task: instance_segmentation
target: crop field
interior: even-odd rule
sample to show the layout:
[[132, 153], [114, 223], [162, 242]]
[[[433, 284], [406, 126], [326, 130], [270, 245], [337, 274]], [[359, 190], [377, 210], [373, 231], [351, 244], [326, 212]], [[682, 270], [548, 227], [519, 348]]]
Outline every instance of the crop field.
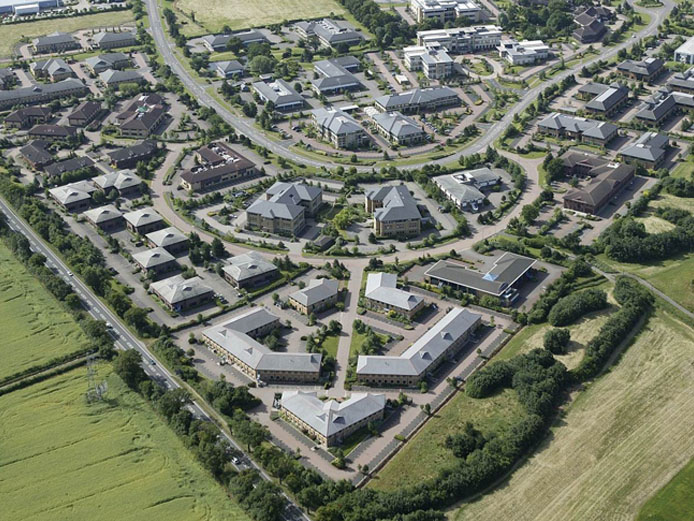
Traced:
[[69, 313], [63, 310], [55, 299], [15, 258], [2, 242], [0, 244], [0, 328], [3, 332], [3, 340], [0, 344], [0, 379], [33, 367], [41, 365], [55, 358], [75, 352], [87, 346], [87, 338], [81, 331]]
[[194, 13], [196, 23], [203, 26], [210, 32], [220, 32], [223, 26], [227, 25], [234, 30], [279, 23], [286, 21], [321, 18], [333, 14], [342, 14], [346, 11], [334, 0], [267, 0], [258, 2], [245, 0], [175, 0], [175, 7], [184, 13]]
[[587, 388], [569, 407], [548, 438], [530, 458], [497, 490], [451, 514], [454, 521], [513, 519], [519, 521], [539, 520], [550, 521], [635, 519], [643, 504], [669, 481], [694, 455], [691, 433], [694, 428], [694, 394], [690, 392], [694, 369], [690, 362], [694, 356], [694, 330], [659, 308], [637, 338], [610, 370]]
[[246, 521], [250, 520], [202, 468], [178, 438], [140, 397], [126, 388], [107, 366], [100, 366], [99, 381], [105, 379], [109, 385], [104, 402], [88, 405], [84, 397], [87, 386], [86, 368], [80, 368], [0, 397], [0, 492], [4, 521], [90, 519], [108, 521], [148, 520], [185, 521], [212, 521], [217, 520]]
[[13, 24], [3, 24], [2, 29], [3, 36], [0, 42], [0, 56], [5, 57], [10, 56], [18, 43], [25, 38], [29, 40], [36, 37], [48, 34], [57, 30], [65, 32], [72, 32], [84, 29], [96, 29], [100, 27], [111, 27], [134, 21], [133, 15], [130, 10], [110, 12], [63, 18], [56, 20], [43, 20]]
[[[443, 446], [446, 435], [459, 432], [467, 421], [480, 426], [482, 431], [486, 433], [503, 428], [522, 413], [512, 390], [505, 391], [487, 399], [472, 399], [464, 393], [459, 393], [430, 420], [422, 429], [378, 474], [377, 478], [368, 485], [379, 490], [391, 490], [435, 476], [438, 469], [443, 468], [452, 457], [450, 451]], [[615, 308], [608, 309], [590, 314], [570, 327], [572, 339], [568, 353], [557, 357], [569, 368], [575, 367], [581, 360], [586, 342], [591, 339]], [[495, 360], [507, 359], [542, 346], [544, 333], [551, 328], [547, 323], [526, 327], [504, 347]], [[417, 460], [417, 465], [413, 466], [411, 462]]]

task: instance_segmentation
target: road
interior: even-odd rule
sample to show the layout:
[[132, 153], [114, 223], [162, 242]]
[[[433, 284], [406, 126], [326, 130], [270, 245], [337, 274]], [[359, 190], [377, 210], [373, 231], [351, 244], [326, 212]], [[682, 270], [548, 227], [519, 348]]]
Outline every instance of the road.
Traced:
[[[47, 259], [46, 265], [67, 282], [81, 299], [86, 310], [94, 318], [111, 324], [111, 330], [116, 340], [116, 347], [122, 350], [133, 349], [139, 352], [143, 360], [142, 366], [146, 374], [152, 379], [167, 389], [173, 389], [181, 387], [179, 383], [165, 367], [157, 363], [155, 358], [145, 345], [141, 342], [122, 324], [121, 320], [108, 309], [79, 278], [75, 276], [63, 262], [34, 231], [24, 220], [20, 218], [6, 202], [0, 198], [0, 211], [5, 214], [9, 226], [14, 230], [22, 234], [29, 240], [32, 251], [42, 254]], [[251, 468], [257, 470], [264, 480], [273, 481], [271, 477], [250, 458], [236, 442], [220, 429], [221, 435], [242, 455], [238, 465], [233, 465], [239, 470]], [[282, 517], [287, 521], [310, 521], [309, 517], [283, 493], [289, 504]], [[197, 401], [192, 400], [188, 407], [196, 418], [208, 421], [212, 421]]]
[[[174, 45], [167, 40], [158, 10], [158, 0], [145, 0], [150, 22], [151, 31], [155, 44], [166, 63], [179, 78], [183, 84], [198, 100], [201, 104], [213, 108], [225, 121], [239, 132], [276, 154], [292, 161], [317, 167], [332, 168], [339, 165], [329, 160], [311, 159], [297, 154], [290, 149], [291, 141], [279, 142], [270, 138], [246, 119], [229, 110], [206, 92], [206, 85], [201, 85], [182, 65], [172, 49]], [[456, 160], [460, 157], [482, 152], [497, 139], [512, 122], [514, 117], [524, 111], [538, 96], [546, 88], [561, 81], [568, 76], [576, 73], [584, 66], [589, 66], [601, 60], [607, 60], [613, 57], [622, 49], [626, 49], [641, 39], [657, 34], [657, 30], [674, 6], [673, 0], [663, 0], [663, 6], [657, 9], [636, 8], [638, 12], [647, 12], [651, 17], [649, 24], [634, 35], [635, 37], [602, 51], [599, 55], [583, 63], [579, 63], [527, 91], [515, 105], [510, 109], [479, 138], [470, 144], [463, 147], [451, 155], [432, 161], [408, 165], [408, 169], [417, 169], [431, 163], [446, 164]], [[369, 171], [373, 168], [361, 166], [356, 169], [362, 171]]]

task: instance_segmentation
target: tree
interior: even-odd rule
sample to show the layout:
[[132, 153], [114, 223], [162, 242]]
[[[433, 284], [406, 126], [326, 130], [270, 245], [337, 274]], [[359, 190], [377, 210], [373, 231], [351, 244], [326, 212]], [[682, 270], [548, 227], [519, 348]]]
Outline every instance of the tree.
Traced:
[[522, 217], [527, 224], [532, 224], [536, 220], [539, 215], [539, 210], [536, 205], [532, 204], [528, 204], [523, 207], [521, 211]]
[[247, 445], [247, 451], [250, 452], [252, 447], [254, 448], [258, 446], [269, 437], [269, 433], [266, 427], [254, 421], [245, 419], [235, 421], [232, 426], [234, 435], [243, 443]]
[[215, 258], [220, 259], [226, 257], [226, 251], [222, 242], [217, 236], [212, 241], [211, 246], [211, 250], [212, 254]]
[[113, 361], [113, 368], [117, 375], [132, 389], [137, 389], [140, 383], [147, 378], [146, 374], [141, 366], [142, 360], [140, 353], [131, 349], [119, 353]]
[[266, 74], [272, 72], [274, 68], [276, 63], [274, 59], [268, 56], [258, 55], [253, 58], [248, 64], [250, 71], [254, 74]]
[[543, 340], [543, 346], [553, 354], [565, 354], [570, 340], [570, 331], [565, 328], [552, 328], [545, 333]]
[[134, 327], [138, 332], [142, 332], [146, 330], [148, 325], [148, 321], [147, 317], [148, 313], [145, 309], [136, 306], [132, 306], [131, 308], [126, 311], [123, 317], [127, 323]]

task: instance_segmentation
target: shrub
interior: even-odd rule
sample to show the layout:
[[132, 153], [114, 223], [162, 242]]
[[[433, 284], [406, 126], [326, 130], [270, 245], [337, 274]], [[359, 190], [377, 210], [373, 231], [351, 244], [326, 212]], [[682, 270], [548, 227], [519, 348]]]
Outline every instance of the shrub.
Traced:
[[555, 354], [565, 354], [570, 340], [570, 333], [568, 329], [554, 328], [547, 331], [544, 336], [543, 343], [544, 347], [552, 353]]
[[604, 291], [596, 289], [589, 289], [584, 291], [573, 293], [561, 298], [552, 308], [548, 316], [549, 323], [554, 326], [564, 326], [569, 324], [586, 314], [607, 307], [607, 296]]

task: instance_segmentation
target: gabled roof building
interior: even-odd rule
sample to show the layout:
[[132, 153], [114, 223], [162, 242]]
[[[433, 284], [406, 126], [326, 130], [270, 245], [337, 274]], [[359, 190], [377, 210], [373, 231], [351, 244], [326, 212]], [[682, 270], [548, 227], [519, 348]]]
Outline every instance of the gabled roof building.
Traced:
[[340, 45], [351, 46], [360, 44], [364, 39], [361, 33], [355, 30], [353, 26], [347, 22], [340, 20], [335, 20], [326, 18], [321, 20], [307, 21], [303, 21], [297, 22], [294, 26], [298, 33], [303, 39], [307, 39], [313, 36], [317, 37], [321, 44], [327, 47], [334, 47]]
[[632, 143], [626, 145], [619, 150], [618, 155], [627, 163], [641, 165], [649, 169], [654, 169], [658, 168], [664, 163], [666, 156], [666, 152], [669, 146], [669, 139], [667, 135], [653, 132], [646, 132], [640, 136], [637, 140]]
[[130, 171], [126, 170], [118, 171], [98, 176], [93, 179], [94, 184], [100, 189], [106, 192], [113, 190], [117, 190], [119, 197], [128, 197], [139, 196], [141, 193], [142, 180], [136, 175]]
[[374, 215], [374, 232], [376, 236], [387, 237], [412, 237], [420, 234], [422, 217], [417, 204], [406, 185], [399, 185], [395, 186], [384, 186], [367, 192], [365, 196], [365, 210]]
[[312, 116], [321, 138], [332, 143], [335, 148], [346, 149], [351, 150], [360, 148], [370, 140], [369, 136], [361, 125], [351, 116], [342, 110], [331, 108], [319, 108], [312, 111]]
[[410, 117], [396, 111], [375, 114], [373, 118], [377, 131], [395, 145], [404, 146], [411, 146], [423, 142], [426, 138], [426, 134], [422, 126]]
[[450, 87], [440, 86], [436, 87], [418, 88], [408, 91], [396, 94], [381, 96], [375, 100], [375, 107], [381, 111], [398, 111], [406, 114], [431, 111], [435, 111], [445, 107], [454, 106], [460, 104], [460, 98]]
[[207, 286], [200, 277], [196, 276], [188, 279], [179, 274], [150, 284], [149, 289], [154, 294], [170, 309], [176, 312], [180, 312], [201, 306], [208, 303], [213, 299], [214, 293], [213, 289]]
[[321, 444], [328, 447], [338, 445], [350, 435], [371, 422], [376, 422], [382, 420], [385, 412], [386, 399], [384, 394], [353, 393], [350, 398], [343, 402], [339, 402], [335, 400], [323, 401], [318, 398], [317, 393], [294, 390], [282, 392], [281, 410], [286, 420], [294, 424], [300, 429]]
[[95, 74], [98, 74], [107, 70], [108, 69], [121, 69], [130, 65], [130, 58], [125, 54], [121, 52], [114, 53], [106, 53], [99, 55], [90, 57], [85, 60], [85, 64], [90, 71]]
[[618, 127], [612, 123], [599, 121], [562, 114], [554, 112], [550, 114], [538, 123], [538, 130], [543, 133], [547, 134], [560, 138], [568, 138], [600, 145], [605, 145], [618, 135]]
[[54, 83], [35, 85], [8, 90], [4, 90], [0, 91], [0, 109], [4, 109], [9, 108], [15, 105], [31, 105], [38, 104], [61, 98], [72, 96], [83, 96], [88, 90], [81, 80], [74, 78], [69, 78]]
[[124, 225], [123, 213], [113, 205], [104, 206], [88, 210], [84, 212], [85, 218], [95, 227], [105, 231], [111, 231], [120, 228]]
[[335, 280], [324, 278], [310, 280], [308, 286], [289, 295], [288, 303], [303, 314], [308, 315], [312, 313], [319, 312], [332, 307], [336, 304], [338, 296], [338, 282]]
[[163, 248], [155, 248], [132, 254], [133, 261], [142, 272], [151, 277], [156, 278], [164, 274], [178, 269], [178, 264], [174, 256]]
[[435, 325], [425, 333], [411, 346], [399, 356], [359, 355], [357, 363], [357, 378], [360, 382], [380, 386], [416, 386], [424, 377], [435, 369], [443, 362], [454, 355], [468, 342], [482, 322], [482, 316], [462, 308], [454, 307]]
[[236, 256], [229, 259], [229, 264], [223, 267], [224, 277], [232, 286], [239, 288], [250, 288], [263, 286], [276, 279], [280, 274], [278, 269], [272, 262], [268, 261], [261, 255], [253, 250], [249, 252]]
[[264, 382], [315, 382], [319, 379], [322, 355], [314, 353], [274, 352], [255, 340], [268, 334], [280, 326], [279, 318], [273, 315], [264, 308], [259, 307], [203, 331], [202, 335], [205, 342], [212, 350], [234, 365], [255, 381]]
[[411, 320], [425, 305], [425, 300], [419, 296], [398, 288], [397, 287], [397, 276], [393, 274], [380, 272], [378, 273], [369, 273], [367, 280], [364, 296], [370, 307], [385, 312], [393, 311], [406, 317]]

